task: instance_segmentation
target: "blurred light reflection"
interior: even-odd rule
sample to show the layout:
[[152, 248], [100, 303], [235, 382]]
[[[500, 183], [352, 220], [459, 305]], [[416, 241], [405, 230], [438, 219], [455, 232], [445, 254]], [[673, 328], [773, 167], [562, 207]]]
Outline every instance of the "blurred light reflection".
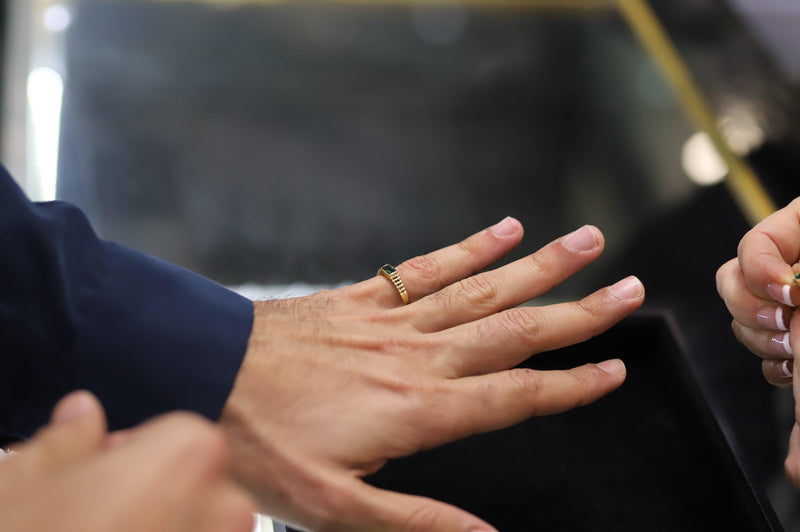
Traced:
[[703, 132], [698, 132], [691, 136], [684, 145], [681, 158], [682, 166], [688, 177], [695, 183], [699, 185], [708, 186], [721, 182], [728, 173], [728, 168], [707, 134]]
[[37, 68], [29, 74], [27, 85], [27, 92], [33, 141], [32, 146], [32, 156], [39, 187], [39, 199], [43, 201], [55, 200], [56, 194], [59, 136], [63, 89], [63, 82], [58, 73], [49, 68]]
[[42, 20], [45, 27], [50, 31], [57, 33], [66, 30], [72, 22], [70, 11], [64, 6], [59, 4], [56, 4], [49, 7], [44, 11]]

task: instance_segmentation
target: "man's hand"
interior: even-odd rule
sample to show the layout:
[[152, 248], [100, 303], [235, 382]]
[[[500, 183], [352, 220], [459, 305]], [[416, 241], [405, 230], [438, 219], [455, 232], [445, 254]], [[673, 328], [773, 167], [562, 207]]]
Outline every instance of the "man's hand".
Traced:
[[604, 243], [601, 232], [590, 225], [557, 240], [532, 255], [494, 271], [473, 275], [509, 252], [523, 238], [520, 222], [510, 218], [455, 245], [405, 262], [398, 269], [411, 298], [405, 307], [394, 285], [382, 276], [352, 286], [296, 299], [255, 303], [256, 317], [246, 356], [220, 421], [232, 440], [236, 475], [258, 494], [265, 512], [287, 522], [316, 531], [488, 531], [494, 528], [471, 514], [438, 501], [376, 489], [360, 479], [380, 469], [387, 461], [473, 434], [507, 427], [533, 416], [551, 414], [589, 403], [619, 387], [626, 377], [623, 362], [612, 360], [563, 371], [510, 370], [533, 354], [581, 342], [607, 329], [643, 304], [644, 288], [633, 276], [578, 301], [543, 307], [517, 306], [546, 292], [601, 255]]
[[66, 397], [56, 406], [50, 424], [38, 432], [32, 440], [0, 463], [0, 530], [7, 532], [181, 532], [251, 532], [255, 502], [228, 479], [229, 450], [224, 436], [206, 421], [190, 414], [170, 414], [123, 433], [107, 434], [103, 410], [95, 398], [87, 392], [76, 392]]

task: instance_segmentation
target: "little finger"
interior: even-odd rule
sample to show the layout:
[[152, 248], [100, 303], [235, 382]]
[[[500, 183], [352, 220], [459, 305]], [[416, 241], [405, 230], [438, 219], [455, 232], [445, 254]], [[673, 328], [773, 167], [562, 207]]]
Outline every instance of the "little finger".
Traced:
[[456, 393], [439, 394], [436, 399], [433, 418], [447, 420], [427, 429], [424, 435], [426, 448], [436, 446], [475, 434], [501, 429], [514, 425], [532, 417], [558, 413], [591, 403], [619, 387], [625, 381], [626, 369], [624, 364], [619, 358], [595, 364], [589, 364], [566, 370], [541, 371], [525, 368], [518, 368], [482, 376], [468, 377], [451, 381], [451, 387]]
[[792, 386], [793, 359], [785, 359], [783, 360], [762, 360], [762, 372], [767, 382], [776, 386], [783, 387]]

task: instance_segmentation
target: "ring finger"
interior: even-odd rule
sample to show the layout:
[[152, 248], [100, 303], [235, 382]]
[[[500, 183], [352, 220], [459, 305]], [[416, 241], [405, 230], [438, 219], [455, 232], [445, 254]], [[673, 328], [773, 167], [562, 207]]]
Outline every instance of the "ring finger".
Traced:
[[742, 344], [759, 357], [766, 359], [777, 360], [792, 358], [793, 354], [793, 350], [790, 342], [791, 338], [790, 332], [786, 331], [781, 331], [777, 332], [760, 329], [755, 329], [744, 326], [735, 320], [732, 324], [733, 331], [736, 337]]
[[421, 332], [434, 332], [475, 320], [518, 305], [545, 293], [597, 258], [602, 253], [604, 242], [602, 233], [594, 226], [585, 226], [550, 243], [533, 254], [501, 268], [469, 277], [425, 298], [412, 307], [398, 311], [407, 314], [402, 320], [415, 325]]
[[[423, 297], [485, 268], [506, 255], [519, 244], [523, 235], [522, 225], [515, 218], [507, 217], [498, 223], [471, 236], [461, 242], [406, 261], [396, 267], [408, 293], [411, 303]], [[350, 287], [352, 299], [356, 304], [361, 305], [367, 300], [381, 308], [394, 308], [403, 303], [398, 291], [389, 280], [383, 277], [375, 277]]]

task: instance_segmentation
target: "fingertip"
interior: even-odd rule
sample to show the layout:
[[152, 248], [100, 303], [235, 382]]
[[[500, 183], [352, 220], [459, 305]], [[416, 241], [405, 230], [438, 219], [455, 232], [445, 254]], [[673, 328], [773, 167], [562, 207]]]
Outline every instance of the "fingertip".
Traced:
[[616, 377], [625, 377], [627, 373], [626, 367], [623, 361], [619, 359], [612, 359], [603, 361], [596, 364], [596, 366], [606, 373], [607, 373]]
[[91, 415], [103, 415], [103, 409], [98, 399], [90, 392], [84, 390], [80, 390], [71, 393], [61, 399], [55, 406], [51, 416], [51, 423], [56, 424], [65, 423], [75, 419]]
[[523, 229], [521, 222], [515, 218], [508, 216], [488, 229], [493, 235], [499, 238], [508, 238], [522, 233]]
[[570, 251], [576, 253], [586, 253], [601, 248], [604, 242], [603, 236], [597, 227], [590, 225], [585, 225], [561, 238], [561, 242]]
[[630, 276], [619, 281], [608, 288], [609, 293], [615, 298], [619, 300], [630, 300], [643, 299], [645, 292], [644, 284], [635, 276]]

